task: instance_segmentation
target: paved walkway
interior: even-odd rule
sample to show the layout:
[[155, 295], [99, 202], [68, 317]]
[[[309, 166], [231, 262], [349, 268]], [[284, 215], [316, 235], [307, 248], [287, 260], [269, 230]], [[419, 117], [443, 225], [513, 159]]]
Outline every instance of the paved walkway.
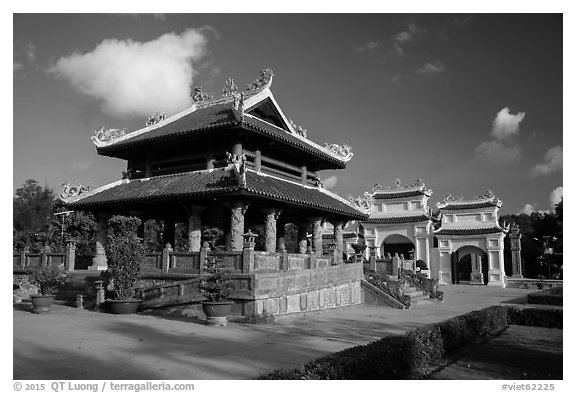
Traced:
[[250, 379], [278, 368], [295, 367], [326, 354], [373, 341], [385, 336], [436, 323], [470, 311], [501, 303], [522, 303], [530, 289], [506, 289], [478, 286], [445, 286], [445, 302], [417, 306], [407, 310], [362, 306], [280, 318], [271, 323], [254, 325], [230, 323], [225, 327], [210, 327], [188, 321], [163, 319], [147, 315], [117, 315], [98, 313], [55, 305], [50, 314], [36, 315], [17, 306], [14, 310], [14, 379], [126, 379], [143, 380]]

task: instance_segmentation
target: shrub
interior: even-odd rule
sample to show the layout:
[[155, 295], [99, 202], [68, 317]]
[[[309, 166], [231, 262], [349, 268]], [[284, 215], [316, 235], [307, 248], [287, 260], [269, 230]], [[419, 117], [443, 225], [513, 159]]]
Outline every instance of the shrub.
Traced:
[[408, 332], [404, 335], [388, 336], [367, 345], [350, 348], [310, 362], [298, 369], [277, 370], [259, 379], [399, 379], [420, 378], [441, 366], [445, 355], [452, 353], [464, 346], [483, 339], [488, 335], [494, 334], [504, 329], [507, 325], [507, 307], [494, 306], [479, 311], [475, 311], [440, 323], [425, 331], [417, 329]]
[[443, 300], [443, 292], [438, 290], [438, 279], [430, 279], [425, 275], [419, 273], [415, 273], [409, 270], [400, 269], [400, 277], [411, 285], [423, 291], [431, 297], [439, 300]]
[[231, 293], [234, 288], [233, 281], [225, 276], [226, 275], [217, 269], [214, 273], [202, 279], [200, 285], [200, 289], [202, 293], [207, 299], [207, 301], [212, 302], [221, 302], [226, 300]]
[[108, 273], [110, 280], [109, 289], [114, 292], [116, 299], [121, 300], [133, 299], [135, 295], [135, 284], [140, 276], [140, 264], [144, 257], [145, 252], [144, 245], [136, 238], [136, 231], [142, 220], [135, 217], [113, 216], [108, 222], [108, 240], [106, 250], [108, 261]]
[[411, 300], [410, 296], [404, 294], [404, 290], [406, 283], [405, 279], [392, 280], [388, 278], [385, 274], [380, 274], [368, 269], [365, 269], [364, 278], [373, 285], [380, 289], [384, 292], [397, 300], [401, 303], [408, 308], [411, 306]]
[[48, 295], [52, 295], [56, 293], [59, 287], [65, 283], [69, 273], [65, 269], [58, 266], [39, 266], [27, 268], [26, 272], [28, 276], [29, 282], [38, 287], [41, 294], [45, 296]]
[[563, 287], [555, 287], [547, 290], [542, 291], [534, 293], [528, 294], [527, 299], [528, 304], [538, 304], [563, 306]]
[[555, 308], [523, 308], [508, 306], [508, 324], [552, 328], [556, 328], [563, 329], [563, 310]]

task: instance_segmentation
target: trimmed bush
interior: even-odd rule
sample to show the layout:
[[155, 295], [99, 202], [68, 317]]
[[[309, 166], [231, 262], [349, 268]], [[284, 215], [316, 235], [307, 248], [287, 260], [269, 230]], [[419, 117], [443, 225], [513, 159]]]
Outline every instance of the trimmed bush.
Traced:
[[410, 331], [405, 335], [388, 336], [367, 345], [350, 348], [310, 362], [298, 369], [276, 370], [258, 379], [408, 379], [419, 378], [428, 374], [442, 365], [446, 356], [469, 344], [483, 340], [490, 335], [498, 333], [507, 327], [507, 307], [494, 306], [479, 311], [475, 311], [440, 323], [425, 331], [418, 329]]
[[555, 287], [546, 290], [534, 293], [528, 294], [527, 298], [528, 304], [539, 304], [550, 305], [563, 306], [563, 287]]
[[556, 328], [563, 329], [563, 310], [554, 308], [523, 308], [508, 306], [508, 324], [540, 327], [549, 328]]

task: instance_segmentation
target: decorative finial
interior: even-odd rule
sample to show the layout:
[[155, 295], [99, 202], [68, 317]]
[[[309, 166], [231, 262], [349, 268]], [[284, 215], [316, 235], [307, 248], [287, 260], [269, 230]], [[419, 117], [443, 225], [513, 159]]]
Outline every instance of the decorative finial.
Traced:
[[395, 181], [395, 185], [396, 189], [401, 189], [402, 187], [402, 183], [400, 179], [398, 178], [396, 178]]
[[125, 135], [125, 129], [107, 129], [104, 127], [99, 127], [94, 133], [95, 135], [91, 137], [92, 141], [96, 146], [100, 146], [112, 140], [120, 137]]
[[359, 196], [355, 198], [351, 196], [347, 199], [351, 202], [366, 212], [368, 212], [372, 210], [373, 206], [373, 197], [370, 193], [365, 192], [363, 197]]
[[495, 196], [491, 190], [487, 190], [486, 193], [478, 196], [477, 199], [482, 200], [492, 199], [496, 197]]
[[246, 155], [244, 154], [238, 155], [234, 155], [230, 152], [226, 152], [227, 158], [227, 165], [233, 165], [234, 171], [238, 179], [240, 186], [246, 186]]
[[67, 182], [62, 185], [63, 189], [59, 197], [64, 202], [68, 202], [72, 198], [77, 196], [83, 193], [90, 191], [92, 187], [91, 183], [87, 186], [82, 186], [81, 184], [73, 185], [69, 183], [71, 182]]
[[448, 193], [444, 199], [445, 202], [455, 202], [460, 201], [464, 198], [462, 197], [455, 197], [450, 193]]
[[146, 121], [146, 126], [148, 126], [153, 125], [165, 120], [166, 118], [165, 112], [160, 112], [155, 115], [149, 116]]
[[226, 97], [234, 95], [238, 89], [233, 79], [234, 78], [228, 78], [226, 81], [225, 87], [223, 88], [222, 93], [223, 96]]
[[297, 135], [299, 135], [305, 138], [307, 138], [307, 130], [305, 129], [301, 126], [296, 125], [291, 119], [289, 119], [289, 123], [291, 127]]
[[351, 150], [351, 147], [345, 144], [340, 145], [338, 144], [331, 144], [325, 143], [325, 148], [330, 152], [337, 155], [341, 156], [341, 157], [344, 161], [348, 161], [352, 158], [353, 154]]
[[193, 89], [193, 93], [191, 94], [193, 102], [202, 102], [211, 100], [215, 97], [213, 93], [207, 93], [203, 92], [203, 88], [201, 87], [194, 87]]
[[269, 68], [261, 70], [260, 75], [253, 83], [247, 85], [246, 91], [250, 92], [251, 91], [263, 89], [270, 86], [272, 82], [272, 79], [274, 75], [273, 71]]

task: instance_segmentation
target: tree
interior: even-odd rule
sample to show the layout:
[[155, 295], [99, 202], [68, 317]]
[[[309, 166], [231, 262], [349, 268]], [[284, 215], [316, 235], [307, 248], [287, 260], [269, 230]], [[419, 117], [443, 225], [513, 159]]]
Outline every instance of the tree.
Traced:
[[20, 248], [27, 247], [34, 251], [38, 251], [43, 246], [49, 245], [54, 229], [52, 225], [52, 219], [55, 195], [53, 191], [46, 186], [42, 188], [36, 180], [28, 179], [22, 186], [16, 190], [16, 195], [13, 199], [13, 232], [14, 236], [13, 240], [15, 248]]

